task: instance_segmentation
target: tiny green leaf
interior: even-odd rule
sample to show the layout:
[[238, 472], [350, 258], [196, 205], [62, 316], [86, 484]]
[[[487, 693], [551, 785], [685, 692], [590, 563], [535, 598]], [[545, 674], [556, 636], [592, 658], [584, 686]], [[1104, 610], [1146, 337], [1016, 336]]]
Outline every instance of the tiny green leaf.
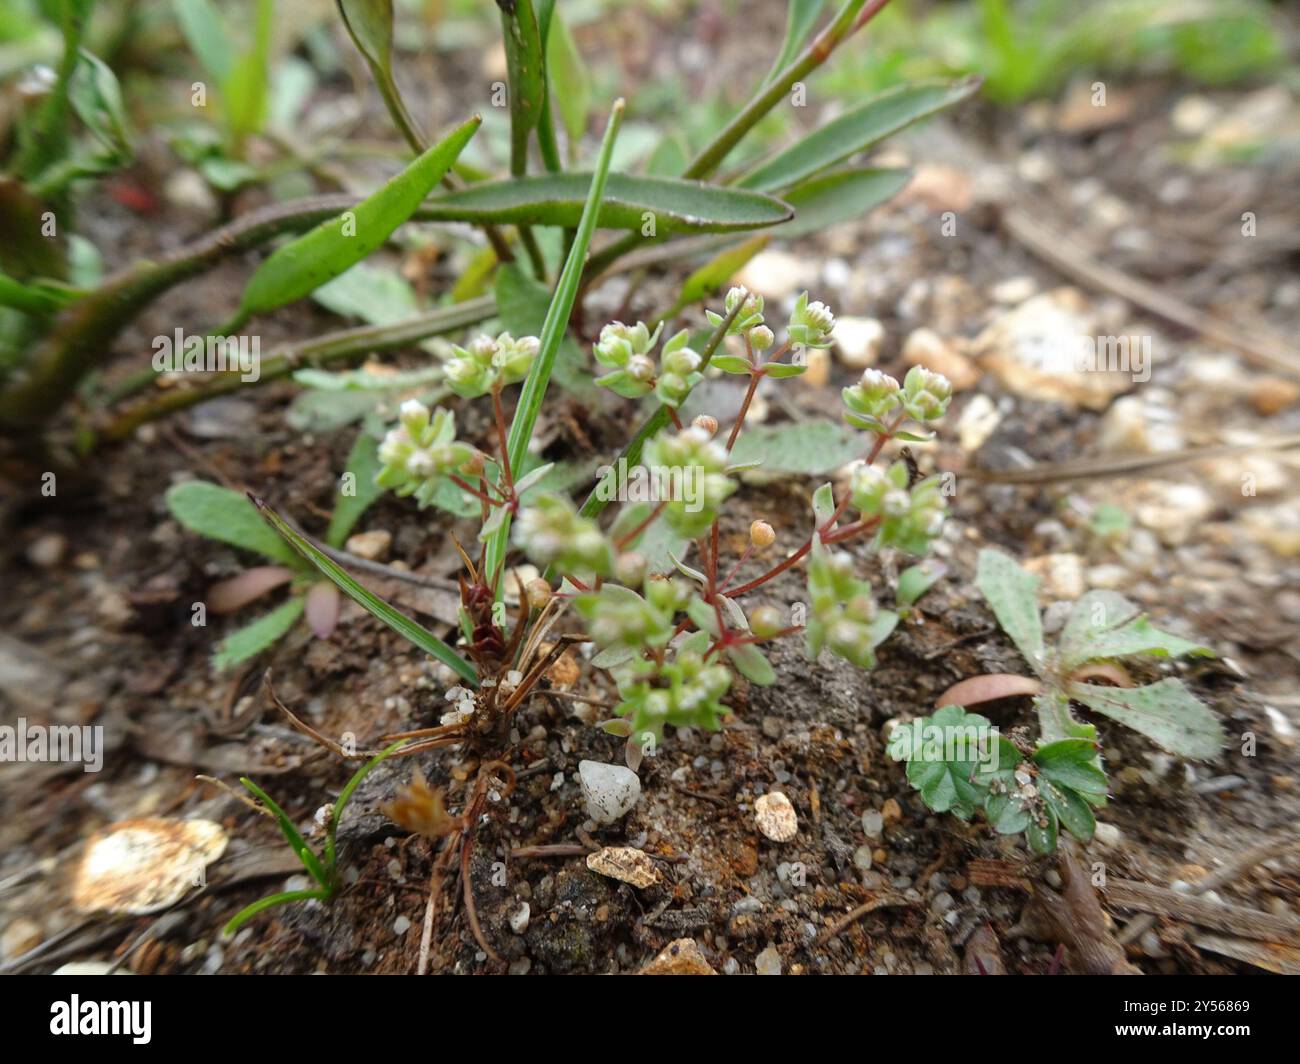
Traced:
[[1022, 569], [1007, 554], [987, 548], [980, 551], [977, 572], [977, 586], [993, 611], [1003, 629], [1016, 645], [1032, 669], [1041, 676], [1045, 654], [1042, 627], [1037, 601], [1039, 578]]
[[295, 595], [278, 607], [247, 625], [229, 634], [221, 641], [213, 658], [213, 667], [221, 671], [248, 660], [273, 644], [289, 630], [303, 613], [306, 599], [300, 595]]
[[458, 127], [451, 134], [413, 161], [407, 168], [351, 210], [326, 221], [272, 253], [255, 272], [244, 291], [236, 322], [299, 299], [358, 263], [386, 241], [395, 229], [410, 218], [433, 187], [439, 182], [482, 122], [477, 116]]
[[900, 575], [896, 587], [896, 604], [901, 607], [914, 605], [932, 586], [946, 574], [947, 566], [931, 559], [905, 569]]
[[922, 82], [902, 85], [885, 91], [820, 127], [816, 131], [755, 169], [741, 180], [740, 186], [763, 191], [775, 191], [792, 185], [871, 147], [914, 122], [965, 99], [979, 89], [979, 79], [966, 79], [958, 82]]
[[776, 681], [776, 673], [769, 661], [759, 648], [751, 643], [727, 647], [727, 655], [738, 671], [753, 683], [760, 685], [770, 685]]
[[786, 30], [781, 49], [766, 80], [770, 81], [795, 59], [816, 23], [824, 6], [825, 0], [789, 0], [787, 11], [787, 19]]
[[299, 534], [272, 510], [264, 504], [259, 504], [266, 520], [293, 548], [327, 577], [342, 591], [373, 615], [422, 650], [437, 658], [455, 671], [472, 687], [478, 687], [478, 678], [473, 666], [443, 641], [415, 621], [407, 617], [353, 579], [348, 573]]
[[166, 505], [174, 518], [187, 528], [204, 536], [261, 554], [269, 559], [298, 567], [301, 561], [289, 546], [268, 527], [247, 497], [235, 491], [204, 481], [190, 481], [172, 487], [165, 496]]

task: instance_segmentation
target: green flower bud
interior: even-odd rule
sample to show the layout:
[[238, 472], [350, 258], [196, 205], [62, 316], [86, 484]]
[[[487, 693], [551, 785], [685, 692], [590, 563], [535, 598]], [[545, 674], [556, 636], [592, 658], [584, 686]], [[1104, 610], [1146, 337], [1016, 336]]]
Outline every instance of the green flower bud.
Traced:
[[945, 376], [915, 365], [907, 374], [903, 383], [902, 402], [904, 410], [911, 419], [923, 422], [938, 420], [944, 415], [952, 397], [952, 386]]
[[741, 308], [727, 331], [728, 335], [741, 335], [763, 324], [763, 315], [764, 301], [762, 296], [748, 293], [741, 287], [731, 287], [724, 300], [725, 314], [720, 314], [711, 310], [706, 310], [706, 320], [715, 328], [721, 325], [728, 315], [740, 304]]
[[762, 605], [754, 609], [751, 613], [749, 619], [751, 631], [756, 635], [762, 638], [770, 638], [774, 636], [784, 628], [779, 610], [769, 605]]
[[554, 565], [564, 574], [588, 573], [609, 574], [613, 559], [610, 544], [595, 522], [580, 515], [568, 500], [554, 494], [543, 494], [522, 511], [515, 526], [515, 539], [533, 562], [539, 565]]
[[774, 345], [775, 336], [772, 330], [765, 325], [753, 328], [748, 335], [750, 343], [755, 350], [760, 351], [768, 349]]
[[842, 390], [843, 400], [850, 412], [845, 418], [859, 427], [868, 428], [874, 427], [873, 422], [881, 420], [893, 411], [899, 401], [901, 386], [896, 379], [875, 369], [866, 369], [858, 383]]
[[830, 337], [835, 325], [834, 315], [823, 302], [809, 302], [807, 291], [799, 296], [791, 316], [788, 327], [788, 335], [793, 344], [808, 347], [829, 347]]
[[514, 383], [526, 377], [540, 349], [540, 340], [534, 336], [526, 336], [515, 339], [508, 333], [503, 333], [496, 341], [497, 349], [492, 359], [492, 365], [499, 373], [503, 384]]

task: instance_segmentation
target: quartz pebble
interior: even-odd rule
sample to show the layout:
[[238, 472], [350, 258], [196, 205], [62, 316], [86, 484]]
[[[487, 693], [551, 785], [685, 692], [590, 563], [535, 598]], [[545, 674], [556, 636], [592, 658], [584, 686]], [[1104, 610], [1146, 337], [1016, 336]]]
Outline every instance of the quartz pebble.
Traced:
[[624, 766], [583, 760], [578, 765], [579, 778], [588, 816], [598, 824], [609, 825], [617, 822], [633, 808], [639, 799], [641, 788], [639, 779], [635, 772]]
[[589, 870], [639, 888], [644, 888], [660, 883], [662, 876], [649, 856], [641, 850], [629, 847], [606, 847], [588, 855], [586, 861]]
[[682, 938], [669, 943], [662, 951], [641, 970], [641, 975], [718, 975], [704, 956], [695, 940], [691, 938]]
[[758, 828], [763, 835], [776, 842], [787, 842], [794, 838], [798, 831], [798, 821], [796, 813], [788, 798], [783, 793], [774, 791], [759, 797], [755, 804], [755, 817]]
[[781, 956], [774, 945], [769, 945], [755, 957], [755, 969], [757, 975], [782, 975], [782, 965]]

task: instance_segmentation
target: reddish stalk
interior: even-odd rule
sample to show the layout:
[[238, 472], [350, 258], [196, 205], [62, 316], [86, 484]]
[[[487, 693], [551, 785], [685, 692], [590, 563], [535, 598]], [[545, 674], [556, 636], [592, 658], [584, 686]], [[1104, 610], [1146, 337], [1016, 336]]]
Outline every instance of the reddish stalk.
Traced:
[[449, 479], [460, 488], [464, 491], [476, 497], [490, 506], [496, 506], [502, 504], [483, 492], [473, 487], [461, 478], [455, 475], [449, 475]]
[[508, 432], [505, 421], [501, 398], [502, 385], [500, 379], [493, 383], [492, 391], [495, 423], [499, 439], [501, 469], [506, 490], [505, 495], [513, 501], [514, 495], [513, 475], [510, 465], [508, 442]]
[[635, 541], [663, 511], [667, 504], [667, 499], [658, 503], [647, 517], [629, 532], [615, 541], [615, 548], [620, 551]]

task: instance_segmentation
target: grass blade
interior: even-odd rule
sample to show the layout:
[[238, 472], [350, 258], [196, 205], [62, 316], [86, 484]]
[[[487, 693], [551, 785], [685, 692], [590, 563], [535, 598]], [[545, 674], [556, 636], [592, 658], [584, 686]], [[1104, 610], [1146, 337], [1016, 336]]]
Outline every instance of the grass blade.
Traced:
[[[624, 114], [624, 102], [620, 98], [614, 105], [606, 129], [584, 209], [573, 243], [558, 281], [540, 339], [540, 351], [524, 383], [510, 429], [507, 445], [507, 456], [512, 470], [521, 470], [558, 350], [565, 336], [581, 279], [588, 248], [595, 229], [601, 201], [603, 197], [614, 145]], [[505, 556], [510, 524], [508, 517], [487, 543], [486, 572], [494, 575]]]
[[318, 857], [311, 849], [284, 810], [264, 791], [248, 777], [240, 777], [240, 782], [271, 812], [290, 846], [316, 881], [327, 891], [331, 889], [330, 881]]
[[348, 573], [291, 527], [262, 500], [253, 497], [254, 503], [274, 529], [300, 554], [310, 562], [342, 591], [377, 618], [421, 649], [437, 658], [452, 669], [472, 687], [478, 687], [478, 678], [473, 666], [444, 642], [417, 622], [407, 617], [352, 578]]
[[380, 763], [406, 744], [407, 740], [399, 740], [386, 748], [367, 762], [353, 774], [338, 797], [332, 811], [328, 826], [325, 849], [325, 864], [333, 876], [336, 864], [336, 839], [338, 826], [342, 815], [354, 792], [367, 775]]

